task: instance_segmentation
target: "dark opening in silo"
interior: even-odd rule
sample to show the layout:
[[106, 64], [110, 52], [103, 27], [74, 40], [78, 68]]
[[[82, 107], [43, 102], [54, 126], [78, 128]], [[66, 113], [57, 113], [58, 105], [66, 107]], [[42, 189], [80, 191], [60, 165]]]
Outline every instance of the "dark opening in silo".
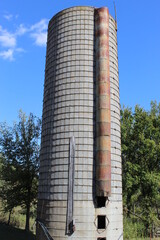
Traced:
[[106, 197], [97, 197], [97, 208], [105, 207], [106, 203]]
[[99, 215], [98, 218], [98, 229], [105, 229], [106, 227], [106, 216], [104, 215]]

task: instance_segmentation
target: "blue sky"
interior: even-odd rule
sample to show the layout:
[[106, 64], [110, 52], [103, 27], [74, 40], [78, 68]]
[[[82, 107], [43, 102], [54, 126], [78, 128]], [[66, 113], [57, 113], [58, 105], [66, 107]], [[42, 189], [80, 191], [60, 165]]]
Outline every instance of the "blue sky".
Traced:
[[[58, 12], [68, 7], [88, 5], [97, 7], [108, 6], [111, 14], [114, 15], [114, 10], [113, 1], [109, 0], [103, 1], [85, 0], [58, 0], [60, 1], [50, 0], [26, 0], [0, 0], [0, 122], [5, 121], [10, 124], [17, 119], [19, 108], [28, 114], [32, 112], [41, 118], [42, 112], [43, 91], [44, 77], [46, 46], [46, 38], [47, 26], [49, 19]], [[118, 27], [118, 44], [119, 62], [120, 84], [120, 99], [121, 105], [132, 107], [138, 104], [148, 110], [152, 99], [160, 103], [160, 13], [159, 15], [160, 4], [160, 0], [136, 0], [132, 1], [126, 0], [116, 0]]]

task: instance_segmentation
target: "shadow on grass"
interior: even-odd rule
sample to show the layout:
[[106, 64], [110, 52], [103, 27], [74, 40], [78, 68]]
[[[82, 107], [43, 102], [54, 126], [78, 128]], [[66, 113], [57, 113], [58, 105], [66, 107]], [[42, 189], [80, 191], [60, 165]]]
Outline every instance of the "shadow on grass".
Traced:
[[10, 226], [9, 226], [4, 223], [1, 223], [0, 221], [0, 240], [34, 240], [36, 239], [34, 234], [30, 232], [26, 232], [25, 230], [20, 229]]

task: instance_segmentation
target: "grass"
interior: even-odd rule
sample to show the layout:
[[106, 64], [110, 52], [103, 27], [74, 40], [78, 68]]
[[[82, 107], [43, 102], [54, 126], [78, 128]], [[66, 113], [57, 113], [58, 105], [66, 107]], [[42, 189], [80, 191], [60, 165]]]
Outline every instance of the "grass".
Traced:
[[124, 216], [124, 230], [123, 237], [124, 235], [124, 240], [149, 240], [151, 239], [160, 240], [160, 238], [150, 238], [146, 236], [149, 236], [149, 229], [146, 230], [145, 226], [144, 226], [143, 222], [137, 221], [135, 221], [135, 219], [128, 218]]
[[[9, 226], [5, 223], [0, 222], [0, 240], [35, 240], [36, 238], [34, 234], [30, 232], [25, 232], [27, 231], [11, 226]], [[137, 238], [139, 237], [133, 238], [125, 238], [124, 236], [124, 240], [150, 240], [150, 238]], [[160, 240], [160, 238], [153, 238], [151, 239]]]
[[[30, 229], [33, 233], [29, 232], [29, 233], [24, 230], [25, 226], [25, 216], [22, 208], [20, 207], [16, 207], [13, 212], [11, 218], [11, 226], [8, 226], [6, 223], [8, 219], [8, 214], [4, 213], [2, 205], [0, 200], [0, 240], [35, 240], [35, 226], [34, 221], [35, 223], [35, 219], [34, 217], [30, 218]], [[143, 224], [137, 221], [138, 222], [133, 222], [132, 219], [131, 219], [124, 217], [124, 240], [149, 240], [151, 239], [143, 236], [146, 236], [145, 231]], [[151, 238], [156, 240], [160, 240], [160, 238]]]
[[3, 208], [1, 201], [0, 202], [0, 240], [35, 240], [36, 238], [34, 234], [35, 232], [35, 226], [34, 221], [35, 223], [35, 219], [34, 217], [30, 218], [30, 230], [33, 232], [27, 232], [24, 230], [25, 226], [25, 216], [21, 207], [16, 207], [13, 212], [11, 216], [11, 219], [10, 226], [7, 225], [6, 222], [7, 224], [9, 214], [8, 213], [4, 213]]
[[[10, 225], [11, 225], [17, 228], [21, 229], [25, 229], [25, 218], [26, 218], [22, 208], [19, 206], [15, 208], [14, 209], [12, 213], [10, 221]], [[3, 210], [3, 206], [1, 200], [0, 202], [0, 222], [4, 222], [7, 223], [8, 221], [9, 213], [5, 213]], [[30, 217], [30, 229], [34, 234], [35, 232], [35, 217], [31, 216], [33, 217]], [[0, 239], [1, 240], [1, 237]]]
[[160, 238], [149, 238], [145, 237], [139, 238], [140, 237], [134, 238], [125, 238], [124, 236], [124, 240], [151, 240], [149, 239], [156, 240], [160, 240]]
[[[30, 232], [28, 233], [24, 230], [20, 229], [10, 226], [8, 226], [4, 223], [0, 223], [0, 239], [3, 240], [34, 240], [36, 239], [34, 234]], [[150, 238], [131, 238], [128, 240], [150, 240]], [[160, 238], [156, 238], [155, 240], [160, 240]], [[125, 238], [123, 239], [125, 240]]]
[[25, 230], [20, 229], [10, 226], [9, 226], [4, 223], [0, 223], [0, 239], [3, 240], [34, 240], [36, 239], [34, 234], [30, 232], [26, 232]]

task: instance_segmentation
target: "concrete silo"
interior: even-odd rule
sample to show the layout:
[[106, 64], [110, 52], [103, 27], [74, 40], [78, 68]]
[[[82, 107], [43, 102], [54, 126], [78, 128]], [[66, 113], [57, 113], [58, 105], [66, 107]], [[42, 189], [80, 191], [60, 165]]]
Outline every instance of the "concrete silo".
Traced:
[[48, 33], [45, 78], [42, 129], [38, 205], [37, 230], [37, 240], [51, 239], [50, 236], [56, 240], [69, 239], [85, 239], [92, 240], [105, 239], [114, 240], [123, 239], [122, 200], [121, 152], [120, 129], [119, 79], [118, 74], [117, 45], [117, 34], [116, 23], [107, 8], [81, 7], [73, 7], [62, 11], [55, 15], [49, 22]]

